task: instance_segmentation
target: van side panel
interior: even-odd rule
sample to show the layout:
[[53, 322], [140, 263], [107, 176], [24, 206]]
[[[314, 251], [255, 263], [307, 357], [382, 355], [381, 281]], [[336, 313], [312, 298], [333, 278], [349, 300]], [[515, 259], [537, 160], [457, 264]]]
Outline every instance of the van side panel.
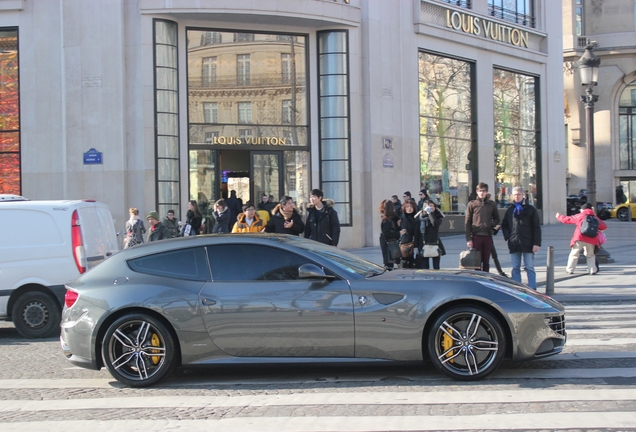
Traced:
[[98, 203], [86, 203], [78, 208], [82, 230], [85, 253], [89, 269], [95, 266], [119, 250], [116, 233], [111, 213], [107, 207]]

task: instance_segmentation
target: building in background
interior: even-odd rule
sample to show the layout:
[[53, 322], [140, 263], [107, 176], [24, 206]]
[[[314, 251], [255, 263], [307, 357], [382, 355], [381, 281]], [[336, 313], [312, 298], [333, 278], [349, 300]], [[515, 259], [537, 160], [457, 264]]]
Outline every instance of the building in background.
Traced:
[[593, 92], [600, 97], [594, 108], [594, 130], [597, 201], [616, 203], [616, 188], [621, 184], [628, 199], [633, 203], [636, 198], [636, 2], [632, 0], [563, 0], [563, 36], [566, 144], [568, 157], [567, 186], [569, 194], [576, 194], [587, 187], [587, 150], [585, 146], [585, 109], [579, 98], [586, 90], [582, 87], [576, 63], [583, 53], [588, 39], [597, 43], [594, 53], [601, 61], [598, 77], [598, 85]]
[[340, 246], [355, 247], [377, 244], [379, 234], [378, 203], [389, 196], [426, 187], [447, 215], [442, 230], [462, 233], [464, 209], [479, 180], [488, 183], [502, 210], [508, 205], [511, 187], [521, 184], [548, 224], [565, 206], [565, 139], [561, 116], [563, 108], [561, 3], [551, 0], [290, 0], [217, 2], [210, 0], [17, 0], [0, 2], [0, 73], [7, 69], [0, 84], [0, 119], [3, 123], [0, 151], [2, 193], [20, 193], [30, 198], [91, 198], [106, 202], [122, 227], [129, 207], [165, 212], [173, 207], [183, 217], [188, 199], [197, 200], [205, 213], [211, 211], [210, 203], [235, 189], [241, 199], [258, 202], [264, 193], [275, 200], [290, 194], [304, 210], [311, 188], [319, 188], [334, 202], [343, 227]]

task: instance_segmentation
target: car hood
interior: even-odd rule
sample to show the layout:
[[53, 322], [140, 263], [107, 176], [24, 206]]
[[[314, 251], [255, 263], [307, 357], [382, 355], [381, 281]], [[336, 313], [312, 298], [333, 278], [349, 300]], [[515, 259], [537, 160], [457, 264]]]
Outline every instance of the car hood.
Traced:
[[478, 271], [458, 269], [432, 270], [404, 269], [397, 269], [392, 271], [386, 271], [379, 275], [373, 277], [374, 280], [410, 281], [425, 280], [441, 280], [464, 281], [467, 283], [497, 284], [507, 288], [516, 290], [522, 295], [532, 296], [542, 301], [559, 310], [564, 310], [564, 306], [557, 301], [548, 296], [530, 288], [509, 278], [497, 275], [497, 274]]

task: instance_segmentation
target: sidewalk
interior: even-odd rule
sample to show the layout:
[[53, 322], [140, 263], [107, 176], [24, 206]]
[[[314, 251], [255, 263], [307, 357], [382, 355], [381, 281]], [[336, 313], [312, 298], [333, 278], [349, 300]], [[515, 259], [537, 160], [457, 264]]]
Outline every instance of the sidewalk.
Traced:
[[[623, 301], [636, 301], [636, 222], [622, 222], [615, 219], [605, 221], [609, 227], [605, 232], [607, 239], [604, 248], [615, 262], [600, 265], [600, 272], [595, 275], [588, 275], [586, 265], [580, 263], [572, 276], [564, 271], [570, 249], [569, 244], [575, 225], [555, 224], [542, 226], [542, 247], [535, 257], [538, 291], [545, 293], [547, 258], [547, 250], [549, 246], [554, 246], [555, 284], [553, 298], [566, 302]], [[464, 234], [442, 237], [447, 254], [441, 258], [441, 268], [458, 268], [459, 253], [467, 248]], [[495, 244], [503, 270], [510, 276], [511, 262], [507, 246], [500, 232], [495, 238]], [[382, 259], [379, 246], [347, 250], [372, 262], [382, 265]], [[491, 261], [491, 272], [497, 271]], [[522, 281], [527, 281], [522, 269]]]

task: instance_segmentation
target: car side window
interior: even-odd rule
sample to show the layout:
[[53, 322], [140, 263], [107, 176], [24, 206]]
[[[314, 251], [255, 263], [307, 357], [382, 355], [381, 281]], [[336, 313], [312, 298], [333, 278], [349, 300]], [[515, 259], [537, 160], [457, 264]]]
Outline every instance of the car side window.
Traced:
[[190, 248], [153, 254], [129, 260], [128, 264], [132, 270], [140, 273], [181, 279], [206, 281], [210, 279], [209, 271], [204, 248]]
[[292, 252], [277, 248], [260, 245], [233, 244], [229, 245], [208, 246], [208, 255], [213, 281], [243, 281], [247, 280], [260, 281], [272, 281], [295, 280], [299, 278], [298, 269], [301, 265], [313, 262]]

